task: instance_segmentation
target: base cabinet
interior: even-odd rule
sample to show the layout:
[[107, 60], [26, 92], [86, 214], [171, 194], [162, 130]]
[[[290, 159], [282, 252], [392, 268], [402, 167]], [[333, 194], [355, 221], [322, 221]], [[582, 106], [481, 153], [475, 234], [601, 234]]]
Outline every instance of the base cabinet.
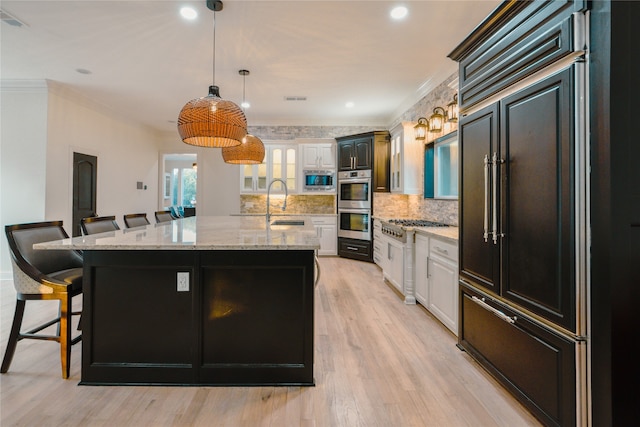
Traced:
[[338, 255], [342, 257], [359, 260], [371, 262], [373, 261], [373, 249], [371, 241], [367, 241], [340, 237], [338, 240]]
[[459, 346], [475, 359], [508, 389], [546, 425], [553, 426], [569, 426], [576, 425], [576, 384], [575, 360], [577, 351], [584, 351], [585, 344], [567, 339], [512, 311], [508, 307], [461, 282], [460, 290], [461, 322]]
[[388, 239], [387, 244], [387, 256], [386, 269], [383, 268], [383, 274], [385, 279], [387, 280], [404, 295], [405, 294], [404, 285], [404, 246], [403, 244], [392, 239]]
[[318, 256], [328, 256], [337, 255], [337, 218], [334, 216], [330, 217], [326, 217], [312, 217], [312, 221], [316, 230], [320, 243], [320, 248], [318, 251]]
[[439, 320], [456, 335], [458, 334], [458, 279], [457, 244], [436, 237], [417, 234], [415, 240], [415, 292], [416, 300], [425, 307]]

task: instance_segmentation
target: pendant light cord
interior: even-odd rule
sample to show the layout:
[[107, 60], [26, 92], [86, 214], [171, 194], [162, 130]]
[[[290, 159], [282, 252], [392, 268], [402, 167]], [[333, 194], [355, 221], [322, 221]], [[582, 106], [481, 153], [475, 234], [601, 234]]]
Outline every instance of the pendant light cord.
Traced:
[[214, 10], [213, 12], [213, 48], [212, 75], [212, 85], [215, 85], [215, 71], [216, 43], [216, 39], [215, 35], [216, 31], [216, 23], [215, 16], [216, 12]]

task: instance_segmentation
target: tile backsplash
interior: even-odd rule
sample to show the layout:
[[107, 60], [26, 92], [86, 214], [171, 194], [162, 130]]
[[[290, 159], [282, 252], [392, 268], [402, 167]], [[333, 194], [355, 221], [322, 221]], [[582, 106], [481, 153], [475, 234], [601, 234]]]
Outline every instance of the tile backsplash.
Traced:
[[389, 218], [403, 218], [422, 219], [431, 221], [440, 222], [458, 227], [458, 200], [424, 199], [422, 195], [410, 195], [386, 193], [374, 193], [374, 217]]
[[[336, 194], [316, 195], [292, 194], [287, 197], [287, 207], [285, 213], [290, 214], [336, 214]], [[262, 214], [266, 213], [266, 202], [267, 196], [260, 194], [244, 194], [240, 196], [240, 213], [245, 214]], [[272, 194], [270, 199], [271, 213], [282, 213], [283, 195], [276, 195]]]

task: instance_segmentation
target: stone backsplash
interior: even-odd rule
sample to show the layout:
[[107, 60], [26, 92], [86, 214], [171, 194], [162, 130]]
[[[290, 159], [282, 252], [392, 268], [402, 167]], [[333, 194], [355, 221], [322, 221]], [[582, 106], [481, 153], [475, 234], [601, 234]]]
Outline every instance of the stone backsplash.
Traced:
[[409, 195], [386, 193], [374, 193], [374, 217], [389, 218], [402, 218], [421, 219], [443, 223], [454, 226], [458, 226], [458, 200], [424, 199], [422, 195]]
[[[287, 197], [287, 207], [285, 213], [290, 214], [335, 214], [337, 207], [335, 194], [321, 195], [314, 195], [292, 194]], [[266, 214], [266, 195], [246, 194], [240, 196], [240, 214]], [[282, 213], [283, 195], [276, 195], [272, 194], [270, 198], [270, 211], [273, 213]]]

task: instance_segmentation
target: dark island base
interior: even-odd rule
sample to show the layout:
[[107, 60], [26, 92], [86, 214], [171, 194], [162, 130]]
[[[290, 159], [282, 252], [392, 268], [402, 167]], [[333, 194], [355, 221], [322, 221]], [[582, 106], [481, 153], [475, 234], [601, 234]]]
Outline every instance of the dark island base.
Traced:
[[[160, 251], [84, 251], [84, 284], [82, 385], [284, 385], [313, 385], [314, 317], [314, 251]], [[188, 273], [187, 290], [178, 290], [178, 273]]]

